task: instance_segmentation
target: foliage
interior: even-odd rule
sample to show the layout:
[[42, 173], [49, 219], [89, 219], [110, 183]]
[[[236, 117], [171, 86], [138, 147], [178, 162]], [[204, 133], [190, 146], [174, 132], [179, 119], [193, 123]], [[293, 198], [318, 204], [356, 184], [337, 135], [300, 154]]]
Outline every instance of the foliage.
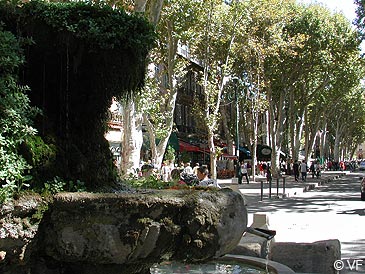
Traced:
[[170, 162], [174, 162], [175, 160], [175, 149], [170, 145], [168, 145], [168, 146], [165, 153], [164, 159], [170, 161]]
[[[39, 135], [29, 136], [21, 147], [21, 153], [26, 160], [28, 164], [32, 165], [32, 169], [31, 173], [33, 177], [33, 182], [39, 182], [43, 181], [52, 176], [47, 170], [49, 170], [51, 165], [53, 164], [56, 158], [57, 149], [53, 141], [48, 140], [47, 144]], [[35, 188], [39, 187], [34, 183], [33, 186]]]
[[44, 187], [42, 191], [42, 192], [47, 193], [54, 194], [65, 191], [74, 192], [81, 192], [86, 191], [85, 184], [86, 183], [79, 181], [81, 180], [76, 180], [76, 182], [70, 181], [65, 180], [57, 176], [51, 180], [44, 183]]
[[73, 2], [51, 3], [44, 1], [32, 1], [16, 4], [0, 0], [0, 18], [4, 21], [6, 29], [12, 31], [20, 40], [30, 36], [33, 43], [26, 46], [25, 57], [27, 64], [20, 72], [23, 82], [30, 86], [30, 98], [33, 105], [37, 106], [42, 110], [43, 116], [38, 116], [36, 126], [43, 140], [53, 140], [42, 145], [37, 139], [29, 140], [28, 154], [39, 153], [34, 161], [43, 163], [40, 174], [47, 174], [50, 178], [59, 175], [73, 181], [79, 179], [87, 183], [90, 188], [96, 188], [104, 184], [112, 184], [116, 182], [116, 174], [108, 144], [104, 137], [108, 118], [107, 112], [113, 97], [128, 98], [137, 94], [144, 83], [144, 74], [146, 70], [146, 56], [154, 44], [155, 34], [153, 27], [143, 17], [128, 14], [122, 10], [101, 4], [92, 4], [84, 2]]
[[42, 219], [44, 214], [48, 209], [49, 208], [48, 203], [44, 203], [38, 207], [36, 212], [32, 215], [32, 219], [36, 221], [36, 222], [40, 222]]
[[143, 177], [136, 179], [131, 178], [131, 179], [125, 181], [124, 183], [134, 188], [141, 189], [171, 189], [178, 190], [182, 189], [197, 190], [210, 190], [214, 191], [218, 189], [204, 186], [200, 186], [198, 185], [198, 181], [194, 178], [193, 177], [195, 176], [187, 176], [186, 178], [188, 182], [186, 183], [180, 180], [177, 181], [165, 182], [160, 179], [154, 174], [153, 174], [148, 177], [147, 178]]
[[[154, 40], [154, 35], [151, 31], [152, 27], [148, 24], [141, 17], [126, 14], [124, 10], [120, 9], [116, 9], [104, 4], [92, 4], [84, 2], [61, 2], [49, 3], [37, 0], [22, 4], [20, 9], [16, 11], [21, 14], [20, 18], [31, 24], [38, 22], [42, 22], [58, 32], [69, 33], [73, 33], [75, 37], [81, 39], [90, 45], [91, 47], [105, 49], [134, 49], [134, 53], [143, 52], [145, 49], [150, 47], [150, 43]], [[8, 1], [2, 1], [3, 6], [2, 10], [8, 11], [14, 8], [7, 6]], [[135, 34], [132, 36], [128, 35], [131, 33]]]
[[363, 38], [364, 38], [365, 34], [365, 20], [364, 22], [365, 16], [365, 1], [363, 0], [354, 0], [354, 2], [357, 6], [356, 12], [357, 16], [356, 20], [355, 21], [356, 25], [361, 33]]
[[191, 37], [189, 30], [197, 19], [197, 7], [199, 3], [195, 1], [168, 0], [164, 2], [161, 12], [161, 17], [156, 26], [156, 30], [158, 33], [157, 45], [150, 53], [150, 72], [147, 77], [146, 85], [140, 99], [140, 111], [144, 113], [143, 118], [148, 130], [150, 140], [158, 140], [155, 146], [155, 142], [151, 141], [151, 146], [152, 158], [157, 165], [161, 164], [168, 140], [172, 131], [175, 105], [178, 90], [183, 83], [178, 82], [186, 75], [190, 62], [185, 58], [180, 58], [178, 48], [180, 46], [188, 44]]
[[138, 188], [151, 189], [149, 188], [156, 189], [163, 189], [168, 188], [176, 184], [173, 182], [165, 182], [158, 178], [158, 176], [154, 174], [153, 174], [148, 177], [147, 178], [143, 177], [136, 179], [130, 179], [125, 181], [126, 184], [132, 186], [130, 187]]
[[0, 25], [0, 183], [1, 187], [0, 192], [0, 202], [12, 197], [15, 192], [19, 192], [24, 187], [29, 187], [27, 183], [32, 177], [28, 174], [31, 167], [22, 156], [19, 152], [21, 145], [36, 134], [36, 130], [32, 127], [32, 120], [37, 112], [36, 108], [30, 106], [30, 102], [27, 93], [29, 88], [17, 85], [17, 78], [16, 74], [19, 67], [23, 61], [20, 46], [15, 37], [9, 32], [3, 30], [3, 26]]
[[55, 146], [52, 144], [46, 144], [43, 139], [39, 136], [30, 136], [26, 141], [26, 146], [30, 155], [30, 160], [33, 167], [42, 166], [40, 165], [45, 165], [53, 159], [55, 158], [56, 150]]

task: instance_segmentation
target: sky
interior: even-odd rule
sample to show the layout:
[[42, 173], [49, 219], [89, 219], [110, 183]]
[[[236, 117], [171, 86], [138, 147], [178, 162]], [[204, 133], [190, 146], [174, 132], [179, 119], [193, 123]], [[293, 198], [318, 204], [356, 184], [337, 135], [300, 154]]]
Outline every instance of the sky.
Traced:
[[353, 2], [353, 0], [296, 0], [299, 2], [306, 3], [304, 4], [317, 3], [321, 3], [326, 6], [331, 10], [338, 12], [343, 12], [343, 13], [351, 22], [355, 19], [356, 15], [355, 10], [356, 10], [356, 6]]

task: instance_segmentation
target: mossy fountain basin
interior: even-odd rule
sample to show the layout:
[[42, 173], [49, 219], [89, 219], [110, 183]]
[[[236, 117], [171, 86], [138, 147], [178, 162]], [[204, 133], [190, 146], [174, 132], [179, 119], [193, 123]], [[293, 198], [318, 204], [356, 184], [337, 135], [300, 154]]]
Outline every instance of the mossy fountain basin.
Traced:
[[[247, 211], [243, 197], [238, 193], [228, 189], [207, 189], [198, 190], [148, 190], [141, 192], [101, 193], [60, 193], [54, 196], [53, 201], [48, 204], [48, 208], [44, 214], [32, 239], [27, 239], [27, 244], [21, 248], [28, 255], [18, 258], [17, 264], [21, 264], [24, 269], [24, 273], [66, 273], [100, 273], [117, 274], [149, 273], [151, 265], [167, 260], [196, 263], [202, 261], [213, 260], [226, 254], [236, 246], [247, 227]], [[5, 258], [7, 273], [21, 273], [20, 268], [14, 265], [15, 272], [11, 272], [12, 266], [10, 261]], [[11, 247], [7, 246], [7, 254], [11, 254]]]

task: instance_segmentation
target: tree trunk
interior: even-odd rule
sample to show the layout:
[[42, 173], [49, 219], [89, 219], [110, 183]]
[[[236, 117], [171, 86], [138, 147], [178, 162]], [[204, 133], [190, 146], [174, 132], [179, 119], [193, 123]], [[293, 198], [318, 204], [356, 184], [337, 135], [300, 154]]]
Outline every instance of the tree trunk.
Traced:
[[135, 174], [137, 168], [139, 168], [140, 157], [140, 153], [143, 141], [142, 130], [142, 116], [137, 114], [134, 101], [130, 100], [123, 104], [123, 117], [122, 115], [123, 123], [123, 131], [121, 143], [121, 163], [120, 168], [122, 175]]
[[319, 145], [320, 153], [320, 157], [321, 163], [323, 163], [326, 155], [325, 150], [327, 146], [326, 142], [327, 138], [326, 139], [327, 133], [327, 123], [326, 123], [320, 136], [320, 147]]
[[284, 97], [285, 93], [281, 92], [279, 96], [279, 102], [275, 105], [273, 101], [272, 95], [272, 91], [268, 92], [269, 108], [270, 116], [271, 114], [270, 121], [271, 125], [270, 127], [272, 139], [272, 145], [271, 166], [272, 176], [278, 176], [280, 171], [280, 156], [282, 139], [283, 130], [283, 126], [285, 118], [284, 111], [283, 113], [284, 107]]
[[269, 116], [269, 128], [271, 143], [270, 145], [272, 150], [271, 153], [271, 173], [275, 178], [278, 174], [278, 169], [277, 171], [278, 164], [278, 160], [277, 156], [278, 154], [276, 144], [276, 139], [277, 135], [276, 134], [276, 129], [277, 123], [275, 123], [275, 111], [271, 92], [268, 92], [269, 110], [268, 108]]
[[339, 162], [340, 161], [341, 137], [342, 139], [343, 126], [341, 126], [341, 117], [339, 117], [336, 123], [335, 137], [334, 148], [334, 160], [335, 162]]
[[[123, 136], [121, 142], [121, 156], [122, 160], [121, 162], [120, 169], [122, 174], [127, 175], [131, 173], [135, 173], [135, 169], [139, 167], [140, 159], [140, 153], [143, 141], [142, 126], [142, 114], [136, 111], [135, 102], [130, 100], [124, 104], [123, 112]], [[162, 7], [162, 1], [163, 0], [155, 0], [161, 4], [159, 5], [153, 5], [150, 9], [150, 14], [155, 14], [157, 17], [152, 17], [151, 22], [155, 25], [157, 24]], [[146, 8], [147, 0], [135, 0], [134, 11], [137, 13], [146, 13]]]
[[[232, 155], [236, 155], [235, 154], [233, 147], [233, 136], [232, 136], [228, 127], [227, 108], [228, 107], [222, 106], [221, 108], [222, 122], [225, 139], [227, 140], [227, 145], [228, 149], [227, 150], [228, 154]], [[234, 170], [234, 162], [231, 160], [228, 161], [227, 169], [232, 170]]]
[[134, 11], [138, 13], [143, 13], [147, 10], [146, 9], [147, 0], [135, 0]]
[[296, 128], [295, 141], [295, 154], [298, 158], [296, 159], [299, 159], [300, 153], [300, 148], [301, 144], [300, 141], [302, 138], [304, 131], [304, 118], [302, 115], [302, 117], [296, 124]]
[[252, 161], [252, 180], [255, 181], [257, 164], [257, 149], [258, 129], [258, 114], [255, 109], [253, 113], [253, 135], [252, 149], [251, 153]]
[[290, 150], [293, 160], [298, 159], [298, 150], [296, 150], [296, 133], [295, 135], [296, 123], [295, 114], [294, 110], [295, 106], [294, 101], [295, 103], [294, 97], [295, 93], [294, 92], [290, 92], [289, 101], [289, 126], [290, 146]]
[[210, 153], [210, 170], [211, 178], [213, 179], [217, 179], [217, 173], [216, 169], [217, 161], [216, 152], [214, 142], [214, 132], [211, 131], [213, 130], [208, 129], [208, 142]]
[[160, 18], [160, 16], [163, 4], [164, 1], [162, 0], [153, 0], [155, 1], [151, 1], [150, 5], [149, 16], [149, 20], [152, 24], [156, 26]]
[[167, 64], [168, 88], [163, 92], [167, 92], [168, 97], [161, 107], [161, 111], [160, 115], [164, 115], [164, 123], [165, 121], [164, 129], [166, 132], [159, 137], [160, 139], [158, 144], [155, 143], [156, 139], [155, 128], [149, 119], [148, 115], [143, 115], [144, 120], [147, 126], [151, 146], [152, 156], [152, 160], [156, 166], [160, 167], [162, 163], [164, 154], [172, 131], [174, 121], [173, 117], [177, 95], [177, 89], [175, 85], [175, 74], [174, 69], [176, 60], [178, 41], [174, 36], [173, 29], [173, 23], [169, 21], [167, 25], [168, 29], [168, 37], [169, 45], [167, 56]]

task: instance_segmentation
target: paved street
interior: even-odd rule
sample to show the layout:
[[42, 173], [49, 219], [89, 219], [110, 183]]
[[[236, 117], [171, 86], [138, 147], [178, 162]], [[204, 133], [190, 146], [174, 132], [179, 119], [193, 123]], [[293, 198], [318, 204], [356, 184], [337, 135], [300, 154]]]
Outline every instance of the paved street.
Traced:
[[365, 201], [360, 201], [359, 186], [359, 174], [355, 175], [348, 175], [307, 192], [301, 193], [296, 196], [283, 199], [265, 199], [261, 202], [256, 202], [248, 205], [248, 209], [251, 219], [254, 212], [268, 212], [271, 228], [277, 230], [276, 241], [283, 242], [310, 242], [328, 239], [339, 239], [342, 247], [342, 258], [365, 258]]
[[[260, 182], [240, 185], [240, 192], [246, 195], [248, 203], [249, 221], [251, 225], [254, 213], [265, 213], [269, 216], [270, 228], [278, 232], [274, 239], [278, 242], [292, 242], [309, 243], [322, 240], [333, 239], [338, 239], [341, 243], [341, 247], [342, 259], [362, 259], [361, 263], [365, 266], [365, 201], [360, 201], [360, 177], [365, 175], [361, 173], [350, 173], [337, 179], [316, 187], [316, 188], [307, 192], [300, 191], [305, 183], [297, 183], [287, 177], [286, 192], [290, 196], [286, 198], [276, 198], [268, 199], [268, 191], [266, 188], [263, 202], [260, 198]], [[314, 182], [319, 179], [308, 178], [307, 183]], [[276, 196], [276, 185], [273, 183], [273, 196]], [[325, 173], [322, 178], [330, 177], [331, 173]], [[343, 271], [340, 273], [358, 273], [360, 272]], [[278, 193], [282, 193], [282, 188], [280, 188]], [[361, 273], [365, 272], [362, 268]], [[267, 187], [266, 183], [263, 184]]]

